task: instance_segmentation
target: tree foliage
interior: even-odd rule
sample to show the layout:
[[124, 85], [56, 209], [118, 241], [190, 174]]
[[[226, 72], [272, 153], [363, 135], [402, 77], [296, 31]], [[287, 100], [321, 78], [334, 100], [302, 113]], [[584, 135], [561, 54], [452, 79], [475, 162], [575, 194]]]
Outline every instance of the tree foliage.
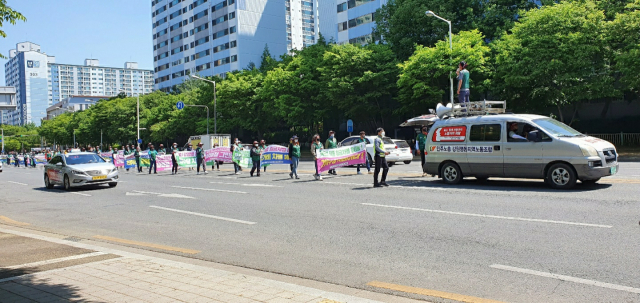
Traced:
[[[6, 32], [2, 29], [4, 22], [8, 22], [13, 25], [15, 25], [17, 21], [26, 21], [26, 17], [9, 7], [6, 0], [0, 0], [0, 36], [6, 39]], [[6, 58], [1, 53], [0, 58]]]

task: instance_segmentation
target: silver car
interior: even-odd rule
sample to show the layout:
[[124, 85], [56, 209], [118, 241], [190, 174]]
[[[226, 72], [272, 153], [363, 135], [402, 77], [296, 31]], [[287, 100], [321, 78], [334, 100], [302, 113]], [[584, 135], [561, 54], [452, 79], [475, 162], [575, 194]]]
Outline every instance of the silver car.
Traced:
[[111, 163], [107, 162], [95, 153], [82, 152], [80, 153], [70, 153], [66, 155], [55, 155], [44, 168], [44, 178], [45, 186], [50, 189], [57, 185], [63, 185], [65, 190], [69, 190], [74, 187], [90, 185], [107, 184], [111, 187], [116, 187], [119, 177], [118, 169]]

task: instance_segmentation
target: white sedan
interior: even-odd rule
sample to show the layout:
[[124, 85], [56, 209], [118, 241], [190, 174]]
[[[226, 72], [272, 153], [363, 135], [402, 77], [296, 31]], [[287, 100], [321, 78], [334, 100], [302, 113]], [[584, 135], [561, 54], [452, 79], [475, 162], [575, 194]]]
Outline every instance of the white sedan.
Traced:
[[409, 164], [412, 162], [413, 158], [413, 154], [410, 146], [405, 140], [401, 140], [395, 139], [392, 141], [396, 144], [397, 148], [398, 157], [398, 161], [402, 161], [405, 164]]

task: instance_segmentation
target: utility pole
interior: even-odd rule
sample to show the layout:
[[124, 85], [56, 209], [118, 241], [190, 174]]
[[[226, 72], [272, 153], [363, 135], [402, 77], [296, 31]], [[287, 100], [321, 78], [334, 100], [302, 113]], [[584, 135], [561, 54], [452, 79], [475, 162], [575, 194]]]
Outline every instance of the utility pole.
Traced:
[[[1, 132], [0, 138], [2, 139], [2, 149], [1, 151], [3, 154], [5, 149], [4, 148], [5, 145], [4, 142], [5, 140], [3, 131], [4, 131], [2, 127]], [[1, 112], [0, 114], [1, 116]]]
[[140, 142], [139, 144], [140, 136], [140, 132], [139, 115], [139, 109], [140, 105], [139, 100], [139, 93], [137, 96], [137, 138], [136, 142], [138, 147], [140, 147]]

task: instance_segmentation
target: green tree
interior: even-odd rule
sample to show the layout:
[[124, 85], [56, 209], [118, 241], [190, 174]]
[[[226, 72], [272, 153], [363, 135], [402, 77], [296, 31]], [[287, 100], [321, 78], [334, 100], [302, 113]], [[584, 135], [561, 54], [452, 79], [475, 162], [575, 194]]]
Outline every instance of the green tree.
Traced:
[[496, 84], [492, 92], [508, 100], [513, 100], [512, 107], [532, 109], [545, 107], [550, 105], [557, 106], [560, 113], [560, 119], [564, 121], [562, 109], [573, 104], [575, 112], [580, 102], [602, 98], [620, 96], [620, 91], [614, 88], [612, 73], [609, 63], [610, 53], [606, 35], [606, 23], [604, 13], [591, 2], [564, 2], [559, 4], [551, 5], [524, 13], [520, 21], [514, 27], [511, 34], [504, 35], [500, 40], [493, 44], [496, 55], [495, 60], [496, 73], [494, 83]]
[[[6, 39], [6, 32], [2, 29], [4, 22], [8, 22], [13, 25], [15, 25], [17, 21], [26, 21], [26, 17], [9, 7], [6, 0], [0, 0], [0, 36]], [[0, 54], [0, 58], [6, 58], [4, 55]]]
[[397, 111], [400, 113], [416, 115], [427, 113], [429, 108], [434, 108], [437, 103], [448, 101], [450, 97], [450, 76], [454, 77], [454, 91], [455, 89], [455, 68], [459, 62], [465, 60], [470, 67], [471, 76], [470, 80], [472, 99], [479, 99], [488, 88], [490, 83], [491, 71], [489, 59], [491, 50], [484, 42], [482, 34], [477, 30], [461, 32], [453, 37], [453, 51], [451, 51], [448, 40], [441, 40], [433, 47], [426, 47], [418, 46], [415, 53], [405, 62], [400, 65], [400, 75], [397, 83], [399, 91], [398, 101], [402, 107]]
[[267, 44], [265, 44], [265, 47], [261, 56], [261, 60], [259, 69], [261, 72], [265, 72], [270, 70], [276, 67], [278, 64], [277, 60], [274, 59], [271, 55]]
[[617, 14], [615, 20], [610, 25], [609, 37], [611, 40], [613, 48], [615, 51], [614, 59], [615, 63], [615, 68], [621, 75], [621, 81], [625, 86], [625, 90], [631, 91], [637, 95], [640, 94], [640, 74], [637, 67], [640, 66], [640, 30], [640, 0], [636, 0], [634, 3], [628, 4], [625, 10]]

